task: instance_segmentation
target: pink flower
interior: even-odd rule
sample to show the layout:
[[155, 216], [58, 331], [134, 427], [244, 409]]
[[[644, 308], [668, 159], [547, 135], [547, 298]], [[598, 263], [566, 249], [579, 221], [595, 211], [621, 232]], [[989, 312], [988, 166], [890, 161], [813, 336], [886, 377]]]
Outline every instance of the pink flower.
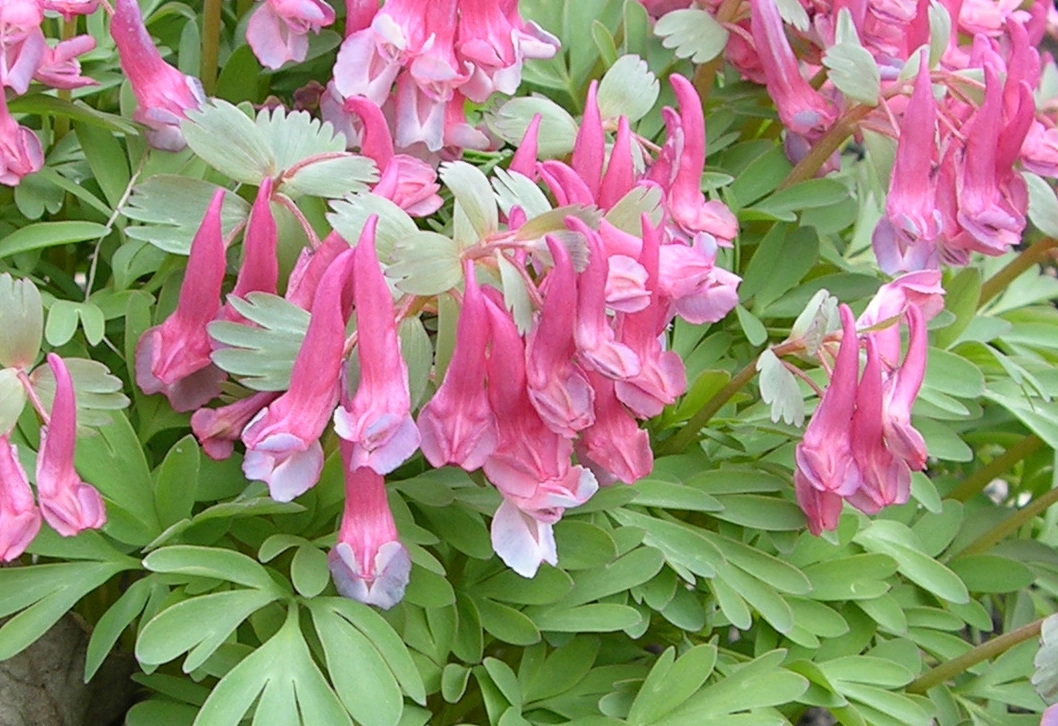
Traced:
[[536, 168], [538, 157], [538, 150], [539, 130], [543, 115], [536, 113], [528, 125], [521, 141], [508, 166], [508, 171], [512, 173], [520, 173], [528, 178], [535, 180], [537, 176]]
[[47, 47], [33, 77], [41, 83], [59, 89], [74, 89], [98, 84], [96, 80], [81, 75], [81, 68], [77, 57], [96, 48], [96, 40], [90, 35], [79, 35], [59, 43], [54, 47]]
[[883, 439], [883, 408], [882, 369], [875, 343], [869, 336], [866, 341], [867, 362], [856, 396], [856, 409], [852, 422], [852, 448], [857, 467], [862, 477], [861, 487], [848, 497], [851, 504], [867, 514], [875, 514], [888, 505], [906, 503], [910, 493], [910, 470], [906, 462], [892, 452]]
[[851, 310], [843, 304], [840, 309], [843, 331], [843, 335], [829, 384], [795, 452], [798, 473], [816, 490], [846, 497], [853, 495], [861, 485], [862, 478], [853, 457], [850, 430], [856, 401], [859, 345]]
[[43, 0], [42, 5], [44, 9], [59, 13], [63, 15], [64, 20], [69, 21], [79, 15], [89, 15], [95, 12], [99, 4], [99, 0]]
[[8, 434], [4, 434], [0, 439], [0, 561], [10, 562], [19, 557], [33, 540], [41, 526], [41, 513], [37, 506], [25, 472], [18, 458], [17, 448], [10, 443]]
[[247, 424], [264, 408], [280, 395], [275, 392], [259, 392], [235, 402], [215, 409], [200, 408], [191, 416], [191, 427], [203, 450], [213, 460], [225, 460], [233, 454], [234, 442], [239, 440]]
[[48, 49], [41, 27], [43, 20], [43, 6], [36, 0], [6, 0], [0, 7], [0, 85], [10, 87], [19, 95], [26, 93], [33, 76], [44, 59]]
[[917, 471], [925, 468], [927, 452], [923, 436], [910, 424], [911, 409], [924, 380], [928, 351], [928, 344], [925, 317], [917, 305], [909, 305], [907, 311], [909, 330], [909, 342], [907, 352], [900, 368], [887, 379], [884, 389], [884, 410], [883, 422], [886, 442], [893, 453], [905, 460], [910, 468]]
[[41, 443], [37, 458], [36, 477], [41, 510], [45, 521], [62, 536], [70, 537], [86, 529], [99, 529], [106, 521], [104, 505], [98, 491], [81, 480], [74, 468], [74, 453], [76, 442], [76, 405], [73, 385], [64, 360], [51, 352], [46, 359], [56, 381], [55, 395], [48, 425], [41, 428]]
[[486, 350], [489, 334], [489, 323], [484, 298], [476, 282], [473, 261], [464, 262], [466, 284], [462, 310], [458, 321], [454, 351], [443, 382], [431, 400], [421, 410], [418, 420], [423, 454], [435, 468], [451, 463], [470, 471], [478, 469], [495, 450], [498, 443], [497, 425], [490, 406], [485, 386], [486, 370]]
[[335, 432], [353, 445], [349, 455], [350, 467], [368, 466], [383, 475], [392, 471], [410, 457], [419, 446], [420, 434], [410, 414], [410, 397], [407, 366], [402, 358], [396, 329], [393, 299], [380, 267], [375, 249], [375, 234], [378, 218], [372, 214], [365, 226], [355, 251], [353, 270], [357, 326], [357, 351], [360, 367], [360, 380], [354, 396], [334, 413]]
[[568, 253], [562, 243], [549, 235], [547, 241], [555, 266], [544, 282], [545, 293], [543, 307], [527, 339], [526, 368], [529, 397], [541, 417], [555, 433], [571, 438], [594, 421], [593, 403], [594, 394], [584, 372], [573, 360], [575, 351], [574, 334], [577, 295], [575, 274]]
[[795, 494], [799, 505], [806, 516], [809, 529], [813, 535], [818, 536], [825, 530], [836, 530], [839, 521], [844, 501], [840, 495], [829, 491], [822, 491], [814, 487], [800, 469], [794, 471], [794, 482]]
[[935, 148], [936, 105], [933, 95], [927, 54], [923, 52], [912, 96], [904, 114], [886, 205], [886, 215], [880, 220], [871, 239], [881, 270], [891, 274], [899, 270], [918, 269], [936, 266], [936, 242], [942, 231], [942, 217], [937, 207], [936, 188], [932, 170]]
[[627, 117], [621, 116], [618, 120], [618, 126], [616, 136], [606, 169], [601, 181], [598, 197], [599, 206], [603, 209], [609, 209], [616, 205], [635, 186], [636, 180], [635, 163], [632, 150], [632, 136], [630, 127]]
[[1042, 176], [1058, 178], [1058, 128], [1048, 119], [1046, 123], [1036, 120], [1030, 128], [1021, 150], [1021, 159], [1023, 167], [1027, 170]]
[[350, 249], [348, 242], [335, 232], [330, 232], [318, 249], [303, 248], [289, 277], [285, 299], [297, 306], [307, 310], [311, 307], [318, 287], [323, 276], [328, 268], [341, 253]]
[[864, 329], [882, 325], [888, 321], [888, 326], [870, 333], [885, 364], [893, 369], [898, 365], [901, 350], [900, 323], [909, 306], [918, 307], [927, 321], [935, 317], [944, 307], [945, 291], [941, 284], [941, 274], [939, 270], [924, 270], [905, 274], [889, 283], [881, 286], [857, 321], [857, 328]]
[[[243, 242], [243, 260], [240, 267], [236, 283], [231, 295], [244, 300], [250, 292], [262, 292], [275, 295], [278, 281], [278, 262], [276, 253], [278, 242], [277, 228], [270, 206], [272, 187], [272, 180], [266, 177], [261, 183], [248, 219]], [[233, 309], [230, 303], [226, 303], [218, 315], [222, 319], [241, 322], [245, 319]]]
[[148, 127], [147, 138], [151, 145], [163, 150], [179, 151], [186, 145], [178, 126], [188, 110], [197, 109], [206, 99], [198, 79], [183, 74], [163, 61], [146, 29], [137, 0], [115, 0], [115, 11], [110, 23], [110, 31], [119, 52], [121, 68], [129, 80], [138, 103], [134, 118]]
[[363, 603], [389, 609], [403, 598], [411, 570], [411, 562], [407, 550], [401, 543], [387, 499], [383, 477], [369, 467], [352, 468], [352, 444], [343, 440], [340, 444], [345, 472], [345, 507], [336, 545], [328, 555], [328, 563], [336, 588], [341, 595]]
[[594, 389], [596, 418], [593, 425], [584, 430], [576, 447], [579, 461], [589, 467], [600, 482], [618, 480], [630, 485], [648, 475], [653, 467], [653, 456], [647, 432], [639, 428], [635, 420], [620, 402], [614, 390], [614, 382], [594, 372], [589, 372], [589, 378]]
[[277, 69], [289, 61], [301, 62], [306, 58], [308, 47], [308, 32], [318, 33], [322, 27], [332, 24], [335, 19], [334, 10], [322, 0], [264, 0], [251, 17], [247, 26], [246, 39], [258, 59], [266, 68]]
[[9, 186], [17, 186], [23, 177], [41, 170], [44, 162], [44, 157], [40, 141], [32, 131], [18, 124], [8, 111], [6, 102], [0, 92], [0, 183]]
[[837, 116], [831, 104], [802, 77], [799, 63], [786, 36], [784, 26], [775, 0], [750, 0], [752, 35], [767, 84], [768, 94], [775, 102], [780, 120], [789, 131], [804, 136], [817, 136], [832, 125]]
[[293, 367], [289, 390], [254, 416], [241, 435], [247, 450], [242, 467], [247, 478], [267, 482], [273, 499], [289, 502], [316, 484], [323, 466], [323, 452], [319, 440], [338, 401], [340, 371], [344, 354], [345, 322], [342, 309], [355, 252], [350, 249], [339, 255], [325, 273], [315, 296], [309, 326]]
[[191, 250], [176, 310], [160, 325], [146, 331], [138, 343], [136, 351], [136, 382], [146, 394], [164, 393], [176, 411], [193, 411], [218, 395], [225, 374], [210, 361], [212, 345], [206, 326], [215, 318], [220, 309], [220, 297], [226, 262], [221, 226], [221, 211], [225, 191], [217, 190], [191, 245]]
[[661, 295], [671, 301], [676, 313], [689, 322], [696, 324], [720, 321], [738, 304], [737, 288], [742, 279], [736, 275], [715, 265], [717, 249], [709, 235], [698, 235], [691, 247], [678, 241], [660, 247], [659, 283], [658, 288]]
[[598, 198], [605, 154], [605, 135], [597, 99], [598, 82], [593, 80], [590, 84], [585, 102], [585, 108], [581, 124], [576, 137], [571, 159], [571, 167], [586, 185], [593, 200]]

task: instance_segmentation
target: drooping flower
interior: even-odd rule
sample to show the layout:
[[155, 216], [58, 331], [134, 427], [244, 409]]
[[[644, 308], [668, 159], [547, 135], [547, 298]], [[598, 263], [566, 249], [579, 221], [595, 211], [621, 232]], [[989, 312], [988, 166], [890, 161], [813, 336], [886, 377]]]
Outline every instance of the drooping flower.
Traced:
[[[236, 283], [231, 295], [243, 299], [252, 292], [276, 293], [279, 272], [277, 254], [278, 237], [276, 223], [271, 211], [270, 202], [272, 187], [272, 180], [266, 177], [261, 183], [248, 219], [243, 244], [243, 260], [240, 267]], [[239, 322], [245, 319], [228, 303], [226, 302], [218, 316], [223, 319]]]
[[606, 483], [616, 480], [631, 484], [648, 475], [653, 467], [653, 454], [647, 432], [639, 428], [636, 421], [619, 400], [614, 390], [615, 382], [595, 372], [589, 372], [589, 379], [594, 389], [596, 421], [582, 432], [576, 447], [579, 461], [590, 468], [599, 482]]
[[19, 125], [9, 113], [6, 102], [0, 93], [0, 184], [16, 187], [24, 176], [35, 173], [40, 170], [44, 162], [44, 156], [39, 138], [29, 129]]
[[121, 67], [128, 79], [137, 100], [138, 107], [134, 114], [134, 119], [148, 127], [147, 138], [153, 147], [170, 151], [179, 151], [186, 145], [179, 126], [187, 111], [197, 109], [206, 99], [200, 83], [196, 78], [183, 74], [163, 60], [146, 29], [137, 0], [115, 0], [114, 11], [110, 26], [110, 31], [118, 50]]
[[366, 466], [383, 475], [392, 471], [410, 457], [419, 446], [420, 434], [410, 414], [410, 394], [407, 367], [402, 357], [396, 329], [393, 299], [380, 267], [375, 249], [375, 234], [378, 218], [373, 214], [366, 223], [355, 251], [353, 270], [357, 328], [357, 354], [359, 362], [360, 379], [354, 396], [334, 412], [335, 432], [353, 445], [350, 455], [351, 466], [355, 468]]
[[891, 368], [898, 367], [901, 349], [900, 323], [905, 312], [912, 306], [919, 308], [926, 321], [932, 320], [944, 307], [945, 291], [941, 284], [941, 274], [939, 270], [923, 270], [906, 274], [881, 286], [857, 321], [857, 328], [861, 330], [882, 325], [888, 320], [891, 324], [879, 330], [871, 331], [870, 336], [874, 341], [883, 362]]
[[910, 421], [912, 407], [924, 380], [928, 349], [928, 344], [925, 317], [917, 305], [909, 305], [907, 311], [909, 334], [908, 350], [900, 367], [886, 381], [884, 389], [884, 413], [883, 422], [886, 442], [891, 450], [905, 461], [912, 470], [919, 471], [925, 468], [927, 451], [924, 439]]
[[328, 556], [328, 564], [336, 587], [340, 595], [388, 610], [402, 599], [410, 576], [411, 562], [407, 550], [400, 541], [394, 520], [388, 504], [383, 477], [369, 467], [352, 468], [352, 443], [343, 440], [340, 445], [345, 473], [345, 506], [337, 543]]
[[60, 42], [55, 47], [47, 47], [41, 60], [33, 75], [34, 79], [53, 88], [62, 89], [74, 89], [98, 84], [93, 78], [82, 76], [78, 56], [93, 50], [96, 46], [96, 40], [90, 35], [79, 35]]
[[37, 0], [8, 0], [0, 6], [0, 87], [9, 87], [20, 95], [27, 92], [32, 77], [44, 58], [47, 51], [47, 45], [41, 27], [44, 18], [42, 4]]
[[658, 290], [663, 297], [670, 300], [676, 313], [690, 323], [697, 324], [716, 322], [722, 319], [737, 305], [738, 299], [737, 289], [742, 280], [739, 276], [716, 265], [717, 247], [711, 236], [703, 234], [696, 237], [692, 246], [678, 241], [660, 246], [660, 254]]
[[95, 488], [81, 480], [74, 468], [74, 455], [77, 423], [75, 395], [71, 378], [64, 361], [53, 353], [48, 353], [47, 362], [55, 378], [55, 393], [49, 423], [41, 428], [41, 443], [36, 465], [36, 480], [41, 511], [46, 522], [62, 536], [70, 537], [86, 529], [99, 529], [106, 521], [105, 507], [99, 493]]
[[829, 384], [795, 452], [798, 473], [814, 489], [844, 497], [852, 496], [861, 485], [862, 478], [853, 456], [850, 431], [856, 400], [859, 354], [859, 343], [851, 310], [843, 304], [840, 309], [843, 334]]
[[423, 454], [432, 466], [439, 467], [451, 463], [470, 471], [477, 470], [498, 446], [497, 423], [490, 407], [485, 385], [486, 371], [486, 348], [489, 337], [489, 322], [484, 298], [476, 282], [473, 261], [467, 260], [464, 264], [466, 282], [462, 308], [457, 325], [455, 348], [442, 384], [432, 398], [421, 410], [418, 420]]
[[213, 460], [225, 460], [233, 454], [234, 442], [239, 440], [247, 424], [266, 406], [274, 401], [280, 395], [275, 392], [259, 392], [235, 402], [215, 409], [200, 408], [191, 416], [191, 427], [203, 450]]
[[210, 359], [212, 344], [206, 327], [216, 316], [220, 309], [220, 297], [226, 263], [221, 224], [221, 210], [225, 192], [218, 189], [191, 244], [191, 250], [176, 310], [160, 325], [146, 331], [136, 346], [136, 384], [147, 394], [163, 393], [176, 411], [189, 411], [200, 407], [219, 394], [221, 383], [225, 375]]
[[41, 513], [37, 506], [25, 472], [18, 458], [17, 448], [11, 444], [8, 435], [4, 434], [0, 439], [0, 561], [7, 562], [13, 561], [23, 553], [39, 531], [41, 524]]
[[320, 29], [333, 23], [335, 19], [335, 12], [324, 0], [264, 0], [250, 18], [246, 32], [246, 39], [259, 61], [267, 68], [278, 69], [289, 61], [301, 62], [306, 58], [308, 47], [308, 32], [319, 33]]
[[813, 486], [803, 472], [799, 469], [794, 471], [794, 484], [795, 494], [798, 504], [806, 516], [809, 531], [817, 537], [825, 530], [833, 530], [837, 528], [843, 506], [844, 500], [841, 496], [833, 492], [820, 490]]
[[289, 275], [285, 299], [293, 304], [306, 310], [311, 308], [316, 292], [324, 274], [337, 257], [350, 248], [349, 243], [336, 232], [330, 232], [317, 249], [304, 248]]
[[248, 479], [265, 481], [269, 486], [271, 496], [278, 501], [290, 501], [316, 484], [323, 466], [323, 451], [319, 440], [338, 401], [340, 372], [344, 351], [346, 321], [342, 309], [355, 252], [350, 249], [338, 256], [325, 273], [314, 298], [309, 326], [293, 367], [289, 390], [254, 416], [241, 435], [247, 451], [242, 468]]

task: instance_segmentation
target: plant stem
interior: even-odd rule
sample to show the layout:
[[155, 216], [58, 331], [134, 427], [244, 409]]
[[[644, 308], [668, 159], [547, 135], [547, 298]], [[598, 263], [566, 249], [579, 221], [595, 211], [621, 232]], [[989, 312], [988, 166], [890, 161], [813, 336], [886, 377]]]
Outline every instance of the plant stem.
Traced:
[[1003, 453], [965, 479], [954, 489], [945, 497], [965, 502], [980, 492], [993, 480], [1042, 447], [1044, 443], [1037, 435], [1031, 434], [1010, 447]]
[[1021, 252], [1009, 263], [982, 285], [978, 305], [979, 309], [1005, 289], [1014, 280], [1035, 264], [1042, 263], [1052, 251], [1058, 249], [1058, 239], [1048, 237], [1039, 240]]
[[204, 6], [201, 55], [200, 64], [200, 78], [206, 95], [211, 96], [215, 92], [218, 68], [221, 25], [221, 0], [204, 0]]
[[[66, 135], [70, 129], [70, 117], [63, 115], [55, 117], [54, 134], [54, 143], [56, 143]], [[77, 32], [77, 18], [74, 17], [69, 20], [64, 19], [61, 23], [60, 40], [67, 40], [73, 38]], [[71, 91], [68, 89], [59, 89], [57, 94], [59, 98], [65, 101], [71, 101]]]
[[934, 687], [951, 679], [977, 664], [1006, 652], [1012, 647], [1039, 635], [1044, 619], [1040, 619], [1010, 632], [996, 637], [951, 660], [934, 667], [906, 687], [906, 693], [923, 695]]
[[[716, 76], [723, 62], [723, 52], [721, 51], [715, 58], [701, 65], [696, 69], [692, 80], [695, 88], [700, 98], [703, 109], [713, 88]], [[742, 0], [723, 0], [717, 11], [715, 18], [722, 25], [733, 21], [741, 6]]]
[[801, 159], [777, 189], [783, 189], [814, 177], [830, 157], [855, 131], [859, 122], [871, 112], [874, 108], [864, 105], [854, 107], [838, 120], [832, 128], [826, 132], [812, 148], [806, 156]]
[[966, 556], [983, 553], [1044, 511], [1058, 501], [1058, 487], [1035, 499], [1024, 507], [1018, 510], [978, 537], [957, 554], [959, 556]]

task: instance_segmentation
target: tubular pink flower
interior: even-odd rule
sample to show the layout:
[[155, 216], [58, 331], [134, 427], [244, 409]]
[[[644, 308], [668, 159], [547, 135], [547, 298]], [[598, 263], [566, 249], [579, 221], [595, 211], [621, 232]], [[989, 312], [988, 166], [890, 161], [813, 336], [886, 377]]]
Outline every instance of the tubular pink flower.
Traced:
[[875, 514], [886, 506], [905, 503], [910, 495], [910, 470], [904, 460], [896, 456], [883, 440], [883, 399], [882, 368], [877, 349], [872, 338], [868, 337], [866, 342], [867, 362], [856, 394], [856, 409], [852, 421], [852, 451], [858, 469], [863, 477], [860, 488], [848, 497], [851, 504], [867, 514]]
[[853, 457], [850, 430], [856, 401], [859, 343], [851, 310], [843, 304], [840, 309], [843, 334], [830, 382], [795, 452], [798, 473], [816, 490], [846, 497], [852, 496], [861, 485], [862, 478]]
[[624, 254], [611, 254], [608, 258], [608, 271], [605, 296], [607, 306], [616, 312], [630, 313], [642, 310], [650, 304], [651, 294], [646, 288], [647, 272], [637, 260]]
[[686, 372], [682, 361], [676, 352], [663, 350], [658, 337], [665, 322], [667, 305], [659, 298], [657, 291], [659, 272], [659, 230], [654, 227], [645, 213], [641, 218], [643, 242], [639, 262], [648, 274], [645, 287], [650, 297], [651, 303], [642, 311], [618, 316], [619, 339], [635, 352], [641, 363], [640, 373], [626, 381], [619, 381], [615, 387], [616, 396], [640, 418], [650, 418], [661, 413], [665, 405], [672, 403], [686, 390]]
[[96, 40], [90, 35], [80, 35], [60, 42], [54, 47], [48, 47], [33, 75], [34, 79], [45, 85], [59, 89], [74, 89], [94, 85], [98, 82], [89, 77], [82, 76], [80, 64], [77, 57], [96, 48]]
[[928, 351], [928, 344], [925, 318], [921, 310], [915, 305], [909, 305], [907, 312], [909, 331], [908, 349], [901, 367], [886, 381], [884, 393], [884, 412], [883, 423], [886, 442], [890, 450], [905, 461], [912, 470], [920, 471], [925, 468], [927, 452], [923, 436], [910, 424], [911, 409], [924, 380]]
[[[272, 179], [265, 177], [259, 188], [249, 218], [244, 236], [243, 247], [243, 259], [234, 289], [230, 295], [243, 299], [252, 292], [276, 293], [278, 278], [278, 266], [277, 251], [278, 239], [276, 223], [271, 210], [270, 201], [272, 189]], [[220, 319], [242, 322], [244, 319], [229, 303], [225, 303], [219, 314]]]
[[458, 321], [454, 351], [443, 382], [433, 397], [421, 410], [418, 419], [423, 455], [436, 468], [451, 463], [470, 471], [477, 470], [498, 446], [497, 423], [490, 407], [485, 385], [486, 373], [486, 348], [489, 336], [489, 321], [484, 299], [476, 281], [473, 261], [467, 260], [464, 265], [466, 283], [462, 309]]
[[537, 177], [536, 167], [538, 158], [538, 148], [539, 130], [543, 115], [536, 113], [533, 117], [526, 129], [521, 142], [515, 152], [508, 167], [508, 171], [520, 173], [534, 181]]
[[715, 265], [717, 249], [711, 236], [702, 233], [696, 237], [692, 247], [677, 241], [661, 246], [658, 289], [661, 295], [671, 301], [676, 313], [689, 322], [696, 324], [720, 321], [738, 304], [737, 288], [741, 281], [740, 277]]
[[95, 12], [99, 4], [99, 0], [43, 0], [41, 4], [44, 9], [60, 13], [67, 22], [71, 21], [75, 17], [81, 15], [89, 15]]
[[606, 286], [609, 269], [607, 258], [597, 233], [578, 218], [568, 216], [566, 223], [573, 230], [585, 238], [589, 252], [589, 261], [577, 284], [577, 302], [574, 338], [579, 359], [584, 366], [614, 380], [625, 380], [640, 374], [640, 362], [636, 353], [623, 343], [615, 341], [614, 332], [606, 312]]
[[308, 49], [308, 32], [318, 34], [321, 28], [332, 24], [335, 19], [334, 10], [322, 0], [264, 0], [251, 17], [247, 26], [246, 39], [257, 58], [266, 68], [277, 69], [289, 61], [301, 62], [306, 58]]
[[24, 176], [35, 173], [41, 169], [44, 163], [44, 157], [40, 141], [32, 131], [18, 124], [8, 111], [6, 102], [0, 92], [0, 184], [16, 187]]
[[483, 103], [495, 90], [510, 96], [516, 91], [520, 81], [522, 60], [515, 45], [511, 27], [499, 3], [494, 0], [460, 0], [458, 32], [456, 50], [460, 57], [473, 63], [475, 70], [468, 82], [466, 94], [472, 101]]
[[56, 388], [49, 424], [41, 428], [41, 443], [37, 458], [36, 479], [40, 507], [45, 521], [62, 536], [70, 537], [86, 529], [99, 529], [106, 521], [105, 507], [98, 491], [81, 480], [74, 468], [74, 455], [76, 443], [76, 405], [73, 385], [64, 360], [53, 353], [48, 353], [47, 362], [55, 378]]
[[199, 80], [181, 73], [162, 59], [146, 29], [137, 0], [115, 0], [115, 11], [110, 23], [110, 31], [119, 52], [121, 68], [128, 78], [139, 105], [133, 118], [148, 127], [147, 138], [153, 147], [170, 151], [179, 151], [186, 145], [178, 126], [188, 110], [197, 109], [206, 99]]
[[410, 577], [411, 561], [406, 548], [401, 543], [388, 502], [383, 477], [369, 467], [352, 468], [352, 444], [343, 440], [340, 445], [345, 473], [345, 507], [336, 545], [328, 555], [328, 565], [338, 592], [345, 597], [385, 609], [391, 608], [401, 600]]
[[211, 363], [212, 344], [206, 327], [217, 315], [220, 309], [220, 297], [226, 262], [221, 226], [221, 211], [225, 191], [217, 190], [192, 243], [190, 254], [176, 309], [162, 324], [146, 331], [136, 346], [136, 383], [147, 394], [163, 393], [176, 411], [189, 411], [198, 408], [219, 394], [225, 373]]
[[934, 253], [934, 246], [942, 231], [942, 217], [937, 207], [936, 190], [932, 169], [935, 151], [936, 103], [933, 95], [927, 54], [923, 50], [919, 71], [911, 98], [904, 115], [886, 205], [886, 216], [880, 220], [871, 240], [881, 269], [890, 274], [902, 270], [923, 268]]
[[598, 196], [598, 201], [600, 208], [609, 210], [634, 187], [636, 180], [631, 142], [631, 131], [627, 117], [621, 116], [618, 120], [617, 132], [605, 173], [602, 179]]
[[11, 562], [22, 554], [32, 541], [41, 527], [41, 513], [37, 506], [26, 474], [18, 458], [17, 448], [10, 443], [8, 434], [4, 434], [0, 439], [0, 561]]
[[271, 496], [278, 501], [290, 501], [316, 484], [323, 466], [323, 452], [319, 440], [338, 401], [340, 369], [343, 361], [346, 323], [342, 309], [355, 252], [350, 248], [338, 256], [325, 273], [314, 298], [309, 326], [293, 367], [289, 389], [255, 416], [241, 434], [247, 450], [242, 469], [248, 479], [264, 481], [268, 484]]
[[584, 180], [571, 168], [562, 162], [549, 160], [537, 164], [537, 170], [541, 178], [547, 185], [560, 206], [564, 206], [576, 204], [583, 205], [595, 205], [595, 195]]
[[410, 396], [407, 367], [402, 357], [396, 330], [393, 299], [380, 267], [375, 249], [375, 234], [378, 220], [377, 215], [372, 215], [366, 223], [355, 251], [353, 270], [357, 326], [357, 351], [360, 367], [360, 381], [355, 394], [349, 403], [338, 408], [334, 414], [335, 432], [353, 445], [350, 455], [350, 467], [368, 466], [383, 475], [389, 473], [410, 457], [419, 446], [420, 434], [410, 414]]
[[766, 80], [769, 95], [775, 102], [780, 119], [786, 128], [794, 133], [807, 136], [820, 134], [832, 125], [836, 117], [834, 110], [818, 91], [814, 90], [801, 75], [798, 61], [792, 50], [775, 0], [750, 0], [752, 34]]
[[307, 310], [311, 308], [318, 287], [326, 271], [340, 254], [350, 249], [348, 242], [337, 233], [332, 231], [317, 249], [303, 249], [289, 277], [285, 299], [295, 305]]
[[46, 56], [48, 49], [41, 27], [43, 20], [43, 5], [37, 0], [7, 0], [0, 9], [0, 86], [10, 87], [16, 94], [23, 95], [28, 89], [31, 79]]
[[191, 427], [203, 450], [210, 458], [218, 461], [230, 458], [234, 449], [234, 442], [240, 440], [243, 430], [260, 411], [280, 396], [278, 392], [259, 392], [235, 402], [215, 409], [200, 408], [191, 416]]
[[379, 9], [379, 5], [378, 0], [345, 0], [346, 11], [345, 30], [346, 37], [353, 33], [364, 29], [370, 27], [372, 21]]
[[901, 350], [900, 324], [904, 314], [910, 306], [918, 307], [927, 321], [933, 319], [944, 307], [945, 291], [941, 283], [941, 274], [939, 270], [923, 270], [902, 275], [891, 282], [881, 286], [857, 321], [857, 328], [862, 330], [883, 324], [887, 321], [892, 322], [888, 326], [870, 333], [883, 362], [891, 369], [896, 368], [899, 362]]
[[585, 104], [585, 110], [576, 139], [571, 159], [571, 167], [587, 186], [593, 200], [598, 198], [600, 188], [605, 152], [605, 135], [597, 99], [598, 81], [592, 81], [589, 87]]
[[573, 360], [575, 352], [574, 333], [577, 294], [575, 274], [568, 253], [562, 243], [552, 236], [547, 236], [547, 244], [555, 264], [545, 283], [545, 294], [543, 307], [535, 324], [528, 334], [526, 355], [527, 383], [530, 400], [546, 424], [556, 433], [571, 438], [594, 421], [593, 392], [584, 372]]
[[635, 420], [620, 402], [615, 392], [615, 382], [593, 372], [589, 372], [589, 378], [594, 390], [596, 419], [594, 424], [583, 431], [576, 447], [579, 460], [591, 469], [599, 481], [616, 480], [631, 484], [648, 475], [653, 467], [653, 456], [647, 432], [639, 428]]
[[799, 469], [794, 471], [794, 482], [795, 494], [799, 505], [806, 516], [809, 530], [813, 535], [818, 536], [825, 530], [836, 530], [843, 507], [843, 500], [841, 496], [829, 491], [821, 491], [813, 486], [805, 475]]

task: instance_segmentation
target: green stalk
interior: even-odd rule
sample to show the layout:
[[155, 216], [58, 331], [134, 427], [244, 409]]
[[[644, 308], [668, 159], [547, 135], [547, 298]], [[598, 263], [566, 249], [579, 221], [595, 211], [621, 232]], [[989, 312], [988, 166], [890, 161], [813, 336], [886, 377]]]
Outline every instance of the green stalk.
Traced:
[[984, 553], [996, 544], [1015, 532], [1022, 526], [1041, 514], [1058, 500], [1058, 487], [1035, 499], [1024, 507], [1018, 510], [978, 537], [957, 554], [960, 556], [966, 556]]
[[[53, 143], [56, 143], [64, 137], [70, 130], [70, 117], [62, 115], [55, 118]], [[61, 40], [67, 40], [73, 38], [77, 33], [77, 18], [74, 17], [69, 20], [64, 19], [61, 23], [61, 27], [60, 34]], [[65, 101], [71, 101], [71, 91], [68, 89], [59, 89], [57, 93], [58, 97]]]
[[982, 307], [993, 298], [1003, 291], [1012, 282], [1032, 266], [1044, 262], [1058, 247], [1058, 239], [1048, 237], [1039, 240], [1021, 252], [1009, 263], [982, 285], [978, 304], [978, 308]]
[[1039, 635], [1044, 619], [1040, 619], [1022, 627], [994, 638], [978, 646], [958, 657], [934, 667], [906, 687], [906, 693], [923, 695], [936, 686], [944, 683], [961, 674], [970, 668], [984, 661], [1000, 655], [1014, 646]]
[[212, 96], [216, 89], [219, 55], [219, 49], [221, 26], [221, 13], [222, 9], [221, 0], [204, 0], [203, 24], [200, 69], [200, 76], [206, 96]]
[[814, 177], [826, 162], [856, 130], [860, 121], [868, 115], [874, 109], [870, 106], [860, 105], [852, 108], [835, 123], [790, 172], [786, 179], [779, 185], [778, 189], [783, 189]]
[[1012, 468], [1018, 463], [1042, 447], [1044, 443], [1038, 436], [1032, 434], [1019, 441], [989, 463], [968, 477], [945, 497], [965, 502], [982, 491], [989, 483]]

